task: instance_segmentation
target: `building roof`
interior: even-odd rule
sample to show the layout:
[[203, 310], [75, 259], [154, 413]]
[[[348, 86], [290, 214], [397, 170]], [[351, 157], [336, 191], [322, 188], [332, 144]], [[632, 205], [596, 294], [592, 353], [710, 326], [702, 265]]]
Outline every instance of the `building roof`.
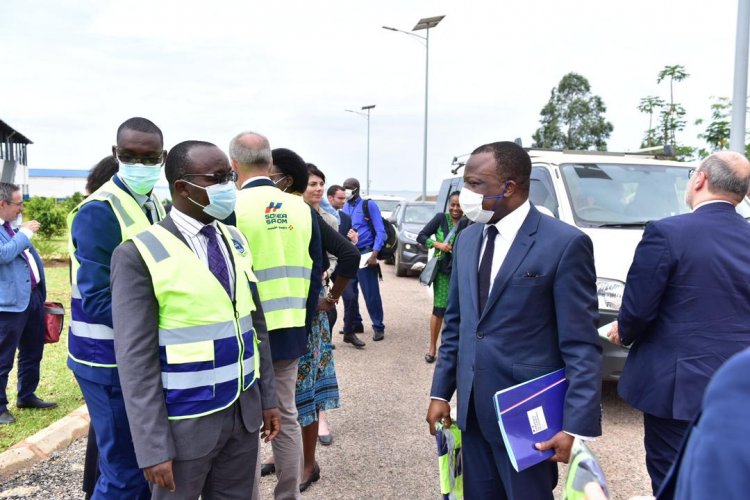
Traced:
[[27, 144], [33, 144], [33, 142], [22, 134], [14, 129], [4, 122], [5, 121], [0, 120], [0, 141], [4, 142], [9, 139], [10, 139], [12, 143]]
[[31, 168], [29, 171], [29, 177], [52, 177], [75, 178], [87, 178], [89, 172], [88, 170], [68, 169], [49, 169]]

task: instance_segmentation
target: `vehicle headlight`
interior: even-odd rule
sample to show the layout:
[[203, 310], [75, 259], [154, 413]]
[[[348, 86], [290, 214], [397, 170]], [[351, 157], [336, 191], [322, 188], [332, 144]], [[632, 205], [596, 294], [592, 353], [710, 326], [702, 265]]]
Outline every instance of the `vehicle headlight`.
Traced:
[[404, 231], [403, 234], [404, 237], [411, 240], [415, 241], [417, 240], [418, 234], [413, 233], [408, 231]]
[[408, 243], [407, 242], [404, 246], [405, 250], [409, 251], [412, 250], [412, 245]]
[[597, 287], [598, 305], [599, 309], [618, 311], [621, 307], [625, 284], [622, 282], [617, 280], [598, 278], [596, 283]]

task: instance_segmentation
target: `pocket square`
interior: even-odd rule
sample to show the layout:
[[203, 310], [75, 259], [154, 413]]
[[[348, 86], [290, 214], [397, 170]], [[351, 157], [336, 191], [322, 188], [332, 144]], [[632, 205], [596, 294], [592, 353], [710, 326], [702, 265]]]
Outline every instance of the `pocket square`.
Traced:
[[531, 272], [525, 272], [523, 276], [525, 278], [536, 278], [542, 276], [537, 273]]

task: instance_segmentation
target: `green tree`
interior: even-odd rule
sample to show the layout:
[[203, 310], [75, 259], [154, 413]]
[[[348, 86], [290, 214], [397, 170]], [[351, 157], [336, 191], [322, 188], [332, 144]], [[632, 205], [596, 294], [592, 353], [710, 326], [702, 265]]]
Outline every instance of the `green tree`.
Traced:
[[588, 80], [581, 75], [571, 72], [563, 77], [556, 88], [552, 89], [550, 99], [541, 111], [540, 127], [533, 135], [534, 147], [576, 150], [588, 150], [592, 148], [606, 152], [608, 139], [614, 126], [604, 118], [606, 107], [601, 97], [592, 94]]
[[647, 131], [641, 145], [642, 148], [651, 147], [655, 146], [657, 142], [657, 132], [653, 125], [654, 113], [658, 111], [665, 106], [666, 102], [662, 99], [656, 96], [649, 96], [642, 98], [638, 106], [638, 110], [649, 115], [649, 122]]
[[83, 194], [79, 192], [75, 192], [72, 196], [65, 198], [62, 202], [62, 207], [66, 214], [73, 210], [81, 201], [85, 198]]
[[[702, 133], [698, 134], [698, 138], [702, 139], [708, 144], [709, 148], [700, 150], [700, 156], [705, 156], [710, 153], [721, 150], [728, 149], [731, 130], [731, 122], [730, 118], [731, 112], [731, 102], [729, 98], [725, 97], [712, 97], [713, 102], [711, 105], [711, 120]], [[704, 123], [704, 119], [697, 119], [694, 124], [701, 125]]]
[[66, 231], [66, 219], [67, 213], [62, 206], [58, 205], [54, 198], [40, 197], [34, 197], [25, 202], [25, 207], [23, 216], [24, 220], [37, 220], [41, 225], [38, 233], [44, 239], [50, 239], [54, 237], [64, 235]]
[[683, 81], [689, 76], [683, 65], [667, 65], [657, 74], [657, 85], [668, 78], [670, 97], [668, 106], [662, 109], [660, 115], [660, 124], [659, 129], [662, 133], [662, 145], [670, 144], [677, 151], [676, 131], [683, 131], [686, 124], [685, 115], [685, 109], [680, 104], [675, 102], [674, 97], [674, 83]]

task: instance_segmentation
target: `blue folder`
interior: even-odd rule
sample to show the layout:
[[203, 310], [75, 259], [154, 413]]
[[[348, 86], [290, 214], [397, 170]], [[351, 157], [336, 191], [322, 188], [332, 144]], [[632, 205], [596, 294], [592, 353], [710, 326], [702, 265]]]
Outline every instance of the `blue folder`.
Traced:
[[562, 430], [564, 401], [568, 385], [563, 368], [542, 376], [497, 392], [494, 396], [495, 409], [506, 450], [513, 466], [519, 472], [553, 456], [554, 450], [540, 451], [535, 448], [535, 444], [549, 439]]

